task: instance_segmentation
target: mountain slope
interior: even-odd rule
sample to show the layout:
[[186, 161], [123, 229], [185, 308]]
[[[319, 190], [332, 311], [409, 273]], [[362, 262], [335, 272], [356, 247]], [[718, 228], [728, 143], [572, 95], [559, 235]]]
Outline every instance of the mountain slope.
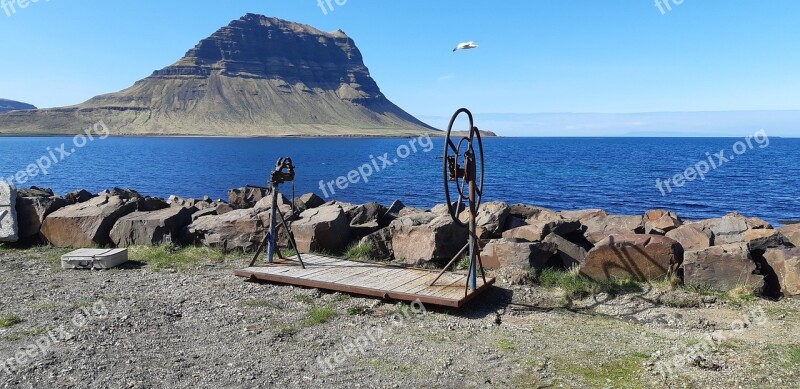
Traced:
[[123, 91], [95, 97], [77, 106], [0, 114], [0, 133], [72, 133], [100, 120], [104, 121], [114, 135], [304, 136], [343, 135], [401, 136], [418, 134], [434, 130], [396, 106], [384, 96], [370, 74], [354, 41], [341, 31], [326, 33], [309, 26], [259, 15], [247, 14], [203, 40], [176, 63], [158, 71]]
[[6, 99], [0, 99], [0, 112], [4, 112], [16, 110], [27, 110], [36, 109], [36, 107], [30, 104], [20, 102]]

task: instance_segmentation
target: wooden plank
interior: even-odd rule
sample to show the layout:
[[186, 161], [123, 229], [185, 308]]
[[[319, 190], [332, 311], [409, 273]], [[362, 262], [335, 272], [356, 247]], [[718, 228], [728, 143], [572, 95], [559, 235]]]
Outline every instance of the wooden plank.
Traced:
[[342, 284], [359, 286], [366, 287], [370, 287], [382, 281], [392, 273], [397, 271], [397, 269], [385, 268], [375, 268], [373, 271], [356, 275], [336, 281]]

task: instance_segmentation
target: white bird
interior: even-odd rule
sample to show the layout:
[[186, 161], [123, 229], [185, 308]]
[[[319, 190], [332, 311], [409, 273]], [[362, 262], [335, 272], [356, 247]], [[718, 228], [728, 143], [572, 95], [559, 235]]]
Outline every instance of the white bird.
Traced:
[[476, 42], [472, 41], [467, 42], [460, 43], [453, 49], [453, 53], [459, 50], [464, 50], [478, 48], [479, 46]]

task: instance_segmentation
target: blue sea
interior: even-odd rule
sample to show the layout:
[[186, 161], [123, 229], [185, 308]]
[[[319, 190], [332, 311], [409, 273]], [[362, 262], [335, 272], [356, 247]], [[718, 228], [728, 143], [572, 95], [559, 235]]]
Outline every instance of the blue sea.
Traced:
[[[61, 194], [80, 188], [94, 192], [113, 187], [133, 188], [143, 194], [164, 197], [170, 196], [226, 198], [226, 190], [251, 184], [264, 185], [278, 157], [292, 157], [297, 167], [296, 194], [314, 192], [326, 198], [356, 203], [375, 201], [388, 205], [397, 198], [409, 206], [428, 207], [444, 202], [442, 175], [443, 139], [319, 138], [263, 138], [243, 139], [221, 138], [154, 138], [116, 137], [76, 140], [70, 137], [0, 137], [0, 174], [5, 180], [14, 175], [17, 187], [46, 186]], [[614, 214], [640, 214], [651, 208], [668, 208], [689, 219], [716, 217], [735, 211], [775, 222], [800, 219], [800, 139], [756, 137], [748, 140], [740, 138], [485, 138], [485, 177], [484, 200], [499, 200], [511, 203], [526, 203], [557, 209], [603, 208]], [[292, 189], [288, 184], [281, 189], [288, 195]], [[707, 170], [702, 179], [697, 171]]]

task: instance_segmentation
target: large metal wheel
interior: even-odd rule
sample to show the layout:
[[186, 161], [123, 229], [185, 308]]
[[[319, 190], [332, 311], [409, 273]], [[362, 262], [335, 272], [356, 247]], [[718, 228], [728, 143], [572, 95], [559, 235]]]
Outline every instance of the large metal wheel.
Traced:
[[[484, 163], [483, 148], [479, 130], [474, 126], [473, 117], [469, 110], [461, 108], [453, 116], [449, 124], [444, 147], [443, 170], [443, 177], [445, 189], [445, 196], [449, 213], [456, 224], [466, 228], [468, 224], [459, 218], [469, 202], [469, 181], [475, 181], [475, 211], [480, 206], [483, 191], [484, 171]], [[453, 127], [460, 114], [466, 114], [469, 122], [468, 136], [460, 138], [456, 144], [453, 139]], [[451, 196], [451, 187], [455, 189], [452, 193], [455, 196]]]

